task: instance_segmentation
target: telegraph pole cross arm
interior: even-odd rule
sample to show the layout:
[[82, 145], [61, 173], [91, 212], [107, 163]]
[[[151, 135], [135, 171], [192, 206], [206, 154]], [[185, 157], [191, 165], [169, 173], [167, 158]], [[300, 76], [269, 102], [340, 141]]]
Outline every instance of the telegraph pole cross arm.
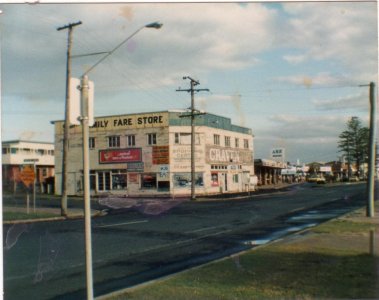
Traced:
[[188, 89], [182, 89], [180, 88], [175, 91], [182, 92], [182, 91], [186, 92], [190, 92], [191, 94], [191, 111], [190, 113], [181, 115], [180, 117], [190, 117], [191, 119], [191, 200], [195, 200], [196, 199], [195, 190], [195, 127], [194, 120], [196, 116], [204, 114], [195, 109], [194, 93], [197, 92], [204, 91], [208, 91], [209, 93], [209, 89], [196, 89], [194, 88], [195, 86], [201, 84], [196, 80], [188, 76], [184, 76], [183, 80], [189, 79], [190, 81], [190, 88]]
[[58, 31], [66, 29], [70, 28], [68, 29], [70, 29], [75, 26], [83, 24], [82, 23], [81, 21], [77, 21], [79, 22], [71, 23], [68, 24], [57, 28]]

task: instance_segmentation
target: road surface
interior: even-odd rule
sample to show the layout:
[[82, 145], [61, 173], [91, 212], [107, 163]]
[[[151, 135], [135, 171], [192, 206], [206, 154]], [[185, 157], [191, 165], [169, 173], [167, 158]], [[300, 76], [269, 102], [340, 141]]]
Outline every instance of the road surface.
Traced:
[[[108, 206], [109, 212], [108, 216], [93, 218], [92, 225], [94, 287], [96, 296], [167, 275], [213, 260], [239, 252], [310, 227], [361, 206], [365, 205], [365, 184], [316, 185], [302, 184], [285, 191], [269, 194], [253, 195], [249, 198], [237, 200], [194, 202], [178, 200], [162, 200], [148, 199], [143, 202], [132, 199], [103, 198], [101, 203]], [[61, 221], [11, 225], [4, 226], [4, 275], [5, 299], [13, 300], [22, 299], [85, 299], [85, 273], [84, 228], [83, 220], [67, 220]]]

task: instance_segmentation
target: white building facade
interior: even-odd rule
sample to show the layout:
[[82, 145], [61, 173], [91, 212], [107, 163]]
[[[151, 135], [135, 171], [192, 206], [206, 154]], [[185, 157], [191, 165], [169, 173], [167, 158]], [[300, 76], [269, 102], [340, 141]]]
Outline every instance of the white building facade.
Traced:
[[[2, 142], [2, 161], [3, 183], [3, 188], [10, 190], [15, 190], [17, 185], [21, 182], [20, 173], [25, 166], [33, 166], [35, 169], [36, 184], [40, 187], [42, 192], [47, 192], [47, 184], [53, 179], [54, 173], [55, 158], [54, 153], [54, 144], [52, 143], [32, 141], [16, 140], [6, 141]], [[49, 190], [54, 189], [50, 185]]]
[[[90, 188], [92, 194], [116, 194], [134, 196], [182, 196], [189, 195], [191, 191], [191, 127], [189, 118], [183, 117], [186, 113], [175, 111], [151, 112], [150, 113], [97, 117], [94, 124], [90, 129]], [[196, 195], [204, 195], [231, 192], [241, 192], [254, 190], [254, 176], [253, 137], [251, 129], [231, 124], [231, 119], [206, 113], [195, 118], [195, 187]], [[68, 173], [68, 195], [79, 195], [83, 193], [82, 135], [81, 126], [71, 126], [69, 134]], [[63, 121], [55, 121], [55, 144], [56, 174], [55, 178], [56, 194], [61, 194], [63, 131]]]

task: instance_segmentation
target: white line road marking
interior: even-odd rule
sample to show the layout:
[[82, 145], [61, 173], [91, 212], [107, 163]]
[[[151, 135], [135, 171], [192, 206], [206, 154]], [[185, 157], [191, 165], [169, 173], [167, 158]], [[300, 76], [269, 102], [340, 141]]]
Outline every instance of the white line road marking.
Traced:
[[132, 225], [133, 224], [146, 223], [149, 221], [147, 220], [141, 220], [137, 221], [134, 221], [122, 223], [110, 224], [106, 225], [94, 226], [97, 228], [114, 227], [117, 226]]
[[214, 226], [212, 227], [208, 227], [195, 230], [187, 231], [183, 233], [189, 234], [187, 233], [194, 233], [204, 231], [214, 229], [222, 227], [220, 226]]

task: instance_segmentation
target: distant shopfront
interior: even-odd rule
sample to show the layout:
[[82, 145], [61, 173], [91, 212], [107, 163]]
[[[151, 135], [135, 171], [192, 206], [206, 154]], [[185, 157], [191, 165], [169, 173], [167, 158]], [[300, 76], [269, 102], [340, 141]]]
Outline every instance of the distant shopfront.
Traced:
[[[191, 188], [191, 155], [190, 138], [191, 128], [186, 118], [181, 118], [182, 112], [165, 111], [141, 114], [101, 117], [95, 119], [95, 125], [90, 128], [90, 186], [92, 194], [100, 194], [104, 193], [141, 196], [146, 195], [163, 195], [167, 196], [182, 195], [189, 195]], [[233, 125], [228, 118], [210, 114], [206, 114], [196, 120], [195, 153], [195, 182], [196, 194], [214, 194], [222, 192], [237, 192], [254, 190], [253, 139], [251, 129]], [[81, 130], [80, 125], [70, 128], [70, 142], [68, 174], [69, 184], [69, 194], [78, 195], [83, 192], [82, 175], [82, 167]], [[55, 120], [56, 146], [56, 186], [60, 187], [61, 173], [63, 122]], [[61, 191], [57, 189], [57, 195]]]

